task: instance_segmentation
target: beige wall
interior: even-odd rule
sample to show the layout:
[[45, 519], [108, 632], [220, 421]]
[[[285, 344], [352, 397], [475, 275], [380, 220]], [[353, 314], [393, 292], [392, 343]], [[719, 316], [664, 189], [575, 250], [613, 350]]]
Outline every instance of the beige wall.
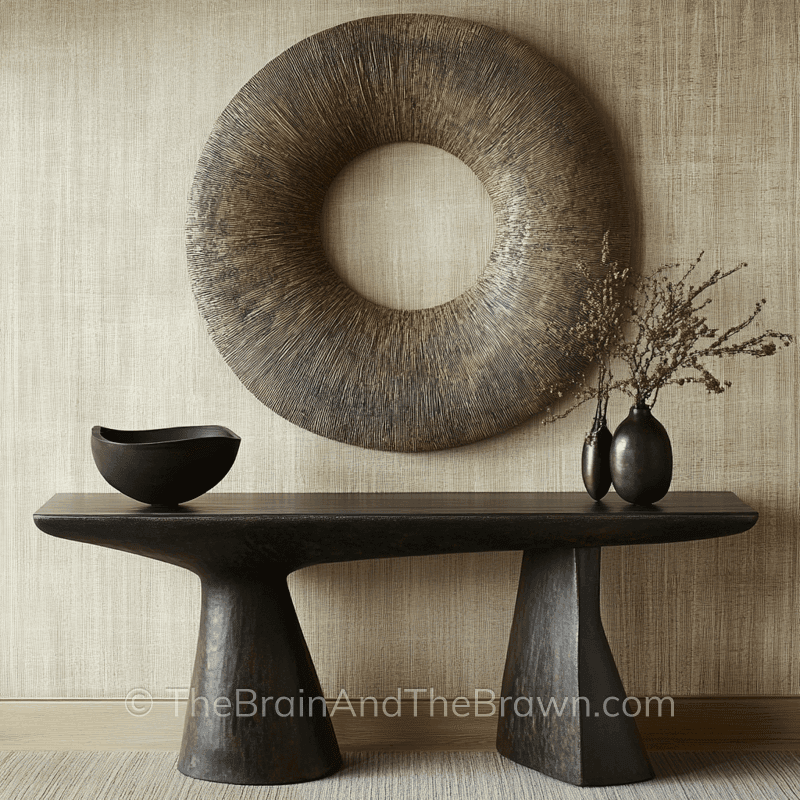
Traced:
[[[386, 454], [330, 442], [286, 423], [252, 398], [222, 361], [206, 335], [189, 289], [183, 240], [185, 200], [198, 155], [216, 117], [239, 88], [267, 61], [304, 36], [355, 17], [394, 12], [447, 13], [492, 25], [525, 40], [567, 73], [593, 102], [620, 151], [635, 210], [634, 258], [638, 265], [691, 257], [703, 247], [709, 266], [752, 264], [720, 291], [718, 307], [735, 320], [761, 295], [768, 297], [768, 325], [796, 331], [800, 101], [797, 9], [781, 0], [721, 2], [571, 2], [329, 2], [28, 0], [0, 6], [0, 263], [2, 267], [2, 525], [0, 545], [0, 697], [121, 697], [136, 686], [160, 696], [189, 682], [198, 617], [199, 589], [196, 577], [157, 562], [46, 537], [33, 526], [30, 514], [55, 491], [106, 491], [91, 459], [87, 438], [92, 424], [136, 428], [207, 422], [226, 424], [243, 437], [239, 459], [220, 491], [580, 490], [579, 452], [589, 410], [550, 427], [531, 422], [486, 442], [431, 454]], [[697, 387], [663, 393], [657, 409], [675, 444], [675, 489], [733, 490], [761, 512], [755, 530], [730, 540], [605, 551], [603, 610], [608, 633], [629, 693], [800, 693], [798, 495], [797, 352], [793, 349], [776, 358], [724, 367], [735, 387], [724, 398], [708, 398]], [[431, 686], [450, 696], [499, 684], [516, 582], [517, 553], [316, 567], [293, 577], [293, 589], [326, 692], [383, 695], [402, 687]], [[614, 422], [624, 414], [624, 402], [612, 406]]]

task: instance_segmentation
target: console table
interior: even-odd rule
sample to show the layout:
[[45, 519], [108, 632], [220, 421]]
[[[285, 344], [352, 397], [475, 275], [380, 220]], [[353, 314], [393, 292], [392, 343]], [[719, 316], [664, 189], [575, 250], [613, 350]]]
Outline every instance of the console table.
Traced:
[[[568, 783], [597, 786], [630, 783], [654, 777], [634, 720], [612, 706], [615, 717], [604, 711], [605, 698], [626, 696], [601, 624], [599, 598], [601, 546], [672, 542], [717, 537], [743, 532], [755, 525], [759, 514], [731, 493], [673, 493], [652, 507], [631, 506], [612, 495], [595, 504], [585, 493], [209, 494], [176, 508], [144, 506], [119, 494], [57, 494], [33, 515], [36, 525], [48, 534], [150, 557], [191, 570], [202, 579], [202, 613], [192, 685], [193, 696], [212, 704], [226, 697], [215, 710], [187, 713], [178, 769], [184, 774], [206, 780], [244, 784], [277, 784], [315, 780], [336, 771], [342, 762], [330, 718], [302, 699], [322, 697], [320, 685], [287, 588], [286, 577], [295, 570], [319, 563], [434, 554], [525, 550], [500, 697], [509, 697], [499, 721], [497, 748], [503, 756]], [[298, 698], [295, 714], [283, 716], [273, 704], [236, 705], [253, 698]], [[538, 713], [538, 697], [546, 709], [550, 699], [569, 699], [566, 714]], [[526, 715], [531, 697], [534, 715]], [[573, 697], [581, 700], [573, 714]]]

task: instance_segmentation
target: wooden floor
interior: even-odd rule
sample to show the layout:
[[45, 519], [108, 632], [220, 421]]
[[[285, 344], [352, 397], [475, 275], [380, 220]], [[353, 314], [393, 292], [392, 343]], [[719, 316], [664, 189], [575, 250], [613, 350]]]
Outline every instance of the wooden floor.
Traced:
[[0, 751], [0, 799], [19, 800], [226, 800], [361, 800], [368, 797], [396, 800], [455, 800], [459, 798], [474, 800], [517, 800], [598, 800], [674, 800], [779, 800], [800, 797], [800, 752], [664, 752], [651, 754], [657, 778], [650, 782], [618, 787], [580, 789], [554, 780], [505, 760], [494, 753], [345, 753], [345, 767], [339, 774], [313, 783], [272, 787], [247, 787], [196, 781], [183, 776], [175, 770], [176, 753], [170, 752]]

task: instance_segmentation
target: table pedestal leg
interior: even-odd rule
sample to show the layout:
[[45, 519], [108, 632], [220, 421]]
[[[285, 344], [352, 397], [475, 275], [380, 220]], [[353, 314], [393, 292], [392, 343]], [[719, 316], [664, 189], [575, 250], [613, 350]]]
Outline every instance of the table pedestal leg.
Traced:
[[339, 769], [342, 761], [316, 673], [294, 609], [284, 573], [224, 581], [204, 577], [201, 623], [178, 768], [184, 775], [211, 781], [240, 784], [282, 784], [315, 780]]
[[[585, 786], [601, 786], [639, 782], [655, 777], [633, 718], [624, 714], [622, 704], [626, 695], [602, 626], [599, 601], [600, 548], [525, 551], [503, 682], [500, 717], [496, 748], [504, 757], [570, 784]], [[629, 704], [624, 708], [630, 715], [637, 712]]]

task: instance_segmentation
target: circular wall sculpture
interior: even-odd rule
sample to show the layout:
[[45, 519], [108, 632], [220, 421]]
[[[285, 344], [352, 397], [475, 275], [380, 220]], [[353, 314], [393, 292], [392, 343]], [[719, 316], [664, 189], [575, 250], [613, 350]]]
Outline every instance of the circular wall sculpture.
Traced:
[[[551, 326], [576, 321], [582, 292], [577, 260], [598, 265], [603, 233], [612, 230], [615, 258], [627, 259], [628, 223], [620, 171], [608, 138], [587, 101], [564, 75], [524, 44], [490, 28], [455, 18], [425, 15], [390, 15], [352, 21], [306, 38], [271, 61], [240, 90], [217, 121], [201, 155], [190, 195], [187, 242], [192, 288], [215, 345], [238, 378], [264, 404], [294, 424], [328, 438], [367, 448], [406, 452], [442, 449], [478, 441], [522, 423], [552, 399], [547, 387], [583, 366], [563, 357], [563, 341]], [[345, 164], [369, 149], [396, 142], [416, 142], [442, 148], [467, 164], [484, 184], [495, 208], [495, 245], [481, 279], [458, 297], [437, 307], [408, 311], [378, 306], [349, 289], [327, 262], [319, 227], [327, 188]]]

